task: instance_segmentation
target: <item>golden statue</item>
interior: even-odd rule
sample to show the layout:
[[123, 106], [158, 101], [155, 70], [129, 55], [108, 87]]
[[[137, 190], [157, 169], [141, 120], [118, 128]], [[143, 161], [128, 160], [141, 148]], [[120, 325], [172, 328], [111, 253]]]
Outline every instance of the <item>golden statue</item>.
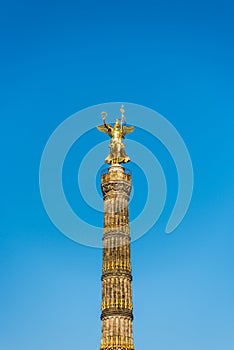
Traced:
[[107, 124], [106, 121], [106, 112], [102, 112], [103, 125], [101, 125], [97, 126], [98, 130], [107, 134], [111, 139], [109, 146], [110, 150], [110, 154], [106, 157], [105, 162], [109, 164], [113, 164], [126, 163], [130, 161], [130, 158], [126, 153], [124, 149], [125, 145], [122, 141], [125, 137], [125, 135], [130, 133], [134, 131], [134, 126], [126, 126], [126, 122], [124, 114], [124, 107], [123, 104], [120, 110], [122, 114], [121, 118], [121, 122], [119, 119], [116, 119], [114, 126], [111, 126], [111, 124]]

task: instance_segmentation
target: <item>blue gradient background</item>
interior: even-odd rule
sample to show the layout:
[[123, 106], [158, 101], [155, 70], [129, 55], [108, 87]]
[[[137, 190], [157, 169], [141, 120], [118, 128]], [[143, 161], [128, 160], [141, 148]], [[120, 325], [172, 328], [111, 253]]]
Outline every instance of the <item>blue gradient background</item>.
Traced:
[[[1, 120], [1, 250], [0, 327], [1, 331], [0, 350], [52, 350], [98, 349], [101, 332], [100, 312], [101, 292], [101, 250], [82, 246], [71, 241], [57, 231], [50, 221], [41, 202], [38, 183], [39, 162], [45, 143], [57, 125], [70, 115], [83, 108], [99, 103], [113, 101], [127, 101], [144, 105], [154, 109], [169, 119], [181, 134], [190, 152], [195, 172], [195, 185], [192, 203], [184, 221], [172, 235], [164, 235], [164, 228], [171, 211], [176, 192], [176, 174], [166, 151], [159, 145], [153, 146], [165, 170], [170, 189], [165, 209], [157, 225], [144, 237], [132, 244], [132, 259], [134, 278], [134, 336], [136, 349], [185, 350], [230, 350], [234, 349], [233, 266], [233, 182], [234, 42], [234, 4], [230, 1], [147, 1], [141, 2], [42, 1], [38, 2], [16, 1], [1, 2], [0, 20], [1, 48], [0, 110]], [[76, 156], [75, 151], [70, 166], [70, 179], [74, 175], [72, 169]], [[97, 133], [96, 140], [103, 140], [103, 135]], [[150, 139], [146, 137], [144, 143], [151, 145]], [[141, 186], [135, 179], [136, 191]]]

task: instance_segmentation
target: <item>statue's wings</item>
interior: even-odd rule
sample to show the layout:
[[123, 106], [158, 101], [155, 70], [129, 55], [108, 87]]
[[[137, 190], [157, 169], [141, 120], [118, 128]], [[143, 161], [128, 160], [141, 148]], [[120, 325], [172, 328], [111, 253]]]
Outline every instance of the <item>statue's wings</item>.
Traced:
[[106, 127], [105, 125], [101, 125], [97, 126], [97, 128], [99, 131], [107, 134], [111, 137], [111, 132], [112, 128], [110, 124], [106, 124]]
[[123, 126], [122, 128], [123, 132], [123, 135], [125, 135], [130, 133], [134, 131], [135, 127], [133, 126]]

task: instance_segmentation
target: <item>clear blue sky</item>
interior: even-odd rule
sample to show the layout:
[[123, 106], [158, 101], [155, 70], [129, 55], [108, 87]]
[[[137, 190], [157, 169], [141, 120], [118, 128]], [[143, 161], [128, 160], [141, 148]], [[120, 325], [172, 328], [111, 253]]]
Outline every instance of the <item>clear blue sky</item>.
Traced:
[[[141, 104], [155, 109], [173, 123], [187, 144], [194, 165], [195, 185], [192, 203], [183, 222], [172, 235], [165, 235], [164, 230], [172, 205], [175, 181], [173, 171], [166, 174], [171, 187], [164, 212], [157, 224], [148, 234], [132, 244], [134, 303], [134, 336], [136, 349], [185, 350], [233, 350], [234, 344], [233, 217], [233, 187], [234, 47], [234, 6], [232, 1], [174, 1], [170, 0], [133, 2], [119, 1], [42, 1], [38, 2], [20, 1], [1, 2], [0, 19], [1, 51], [0, 107], [1, 123], [1, 172], [0, 305], [1, 350], [57, 350], [98, 349], [101, 335], [100, 309], [101, 295], [101, 250], [82, 246], [66, 238], [51, 223], [42, 205], [38, 183], [38, 173], [41, 154], [49, 136], [64, 119], [81, 109], [99, 103], [113, 101], [126, 101]], [[168, 158], [163, 148], [158, 156], [165, 165]], [[71, 178], [77, 175], [71, 172]]]

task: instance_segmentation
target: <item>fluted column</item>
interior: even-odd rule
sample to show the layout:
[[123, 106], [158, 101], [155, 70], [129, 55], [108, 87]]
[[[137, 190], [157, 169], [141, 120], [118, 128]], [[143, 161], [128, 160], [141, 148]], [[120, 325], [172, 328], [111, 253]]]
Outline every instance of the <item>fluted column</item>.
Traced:
[[102, 189], [104, 201], [104, 224], [103, 247], [102, 289], [102, 312], [101, 316], [102, 322], [102, 329], [101, 350], [134, 350], [132, 332], [132, 323], [133, 317], [132, 308], [132, 280], [130, 256], [130, 241], [129, 218], [128, 207], [129, 197], [131, 190], [131, 175], [125, 172], [125, 168], [117, 164], [109, 167], [108, 172], [102, 176]]

